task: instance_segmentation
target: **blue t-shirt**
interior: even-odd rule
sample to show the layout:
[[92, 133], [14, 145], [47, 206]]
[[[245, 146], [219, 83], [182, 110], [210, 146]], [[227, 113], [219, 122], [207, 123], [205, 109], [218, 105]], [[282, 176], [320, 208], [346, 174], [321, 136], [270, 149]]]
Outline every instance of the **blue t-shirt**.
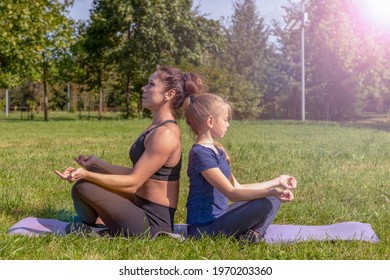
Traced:
[[228, 198], [210, 184], [207, 181], [202, 175], [201, 172], [211, 168], [219, 168], [226, 177], [229, 178], [231, 173], [230, 167], [226, 160], [226, 155], [222, 150], [217, 148], [218, 154], [211, 149], [198, 144], [194, 144], [189, 154], [189, 158], [187, 174], [190, 180], [189, 192], [186, 207], [187, 205], [187, 222], [189, 225], [202, 226], [209, 224], [216, 218], [224, 213], [228, 206]]

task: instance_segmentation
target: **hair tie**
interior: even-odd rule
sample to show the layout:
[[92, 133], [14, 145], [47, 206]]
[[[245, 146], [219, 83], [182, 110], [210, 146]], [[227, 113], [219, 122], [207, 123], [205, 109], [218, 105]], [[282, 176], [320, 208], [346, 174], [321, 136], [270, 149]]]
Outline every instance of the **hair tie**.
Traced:
[[190, 98], [190, 102], [191, 104], [195, 102], [196, 100], [195, 96], [193, 95], [191, 95]]
[[184, 73], [183, 76], [183, 80], [185, 83], [188, 79], [188, 73]]

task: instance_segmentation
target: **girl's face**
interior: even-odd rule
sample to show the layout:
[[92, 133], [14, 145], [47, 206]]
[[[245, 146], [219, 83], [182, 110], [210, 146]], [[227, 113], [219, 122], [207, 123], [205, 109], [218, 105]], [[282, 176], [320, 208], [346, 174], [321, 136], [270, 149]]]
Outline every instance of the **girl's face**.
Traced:
[[216, 139], [219, 138], [223, 138], [229, 126], [229, 111], [228, 106], [224, 105], [223, 105], [217, 117], [213, 119], [213, 125], [211, 130], [211, 134], [212, 138]]
[[159, 107], [162, 103], [163, 103], [165, 90], [164, 89], [164, 84], [160, 79], [157, 72], [156, 72], [151, 75], [151, 76], [147, 85], [145, 85], [142, 89], [143, 94], [142, 95], [142, 105], [143, 107], [152, 111]]

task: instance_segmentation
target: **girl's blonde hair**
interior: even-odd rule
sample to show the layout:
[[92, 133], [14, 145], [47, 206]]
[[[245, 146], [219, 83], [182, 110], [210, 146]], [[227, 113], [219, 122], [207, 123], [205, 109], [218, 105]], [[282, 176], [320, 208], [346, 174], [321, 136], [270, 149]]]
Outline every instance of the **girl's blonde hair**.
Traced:
[[[220, 113], [221, 109], [225, 107], [228, 108], [229, 116], [231, 119], [231, 108], [227, 101], [220, 96], [216, 94], [206, 93], [199, 93], [201, 94], [192, 95], [186, 98], [183, 103], [183, 108], [186, 121], [195, 135], [198, 135], [199, 128], [203, 121], [210, 116], [217, 117]], [[226, 150], [220, 143], [214, 141], [214, 145], [221, 149], [225, 152], [228, 163], [230, 164], [230, 158]]]

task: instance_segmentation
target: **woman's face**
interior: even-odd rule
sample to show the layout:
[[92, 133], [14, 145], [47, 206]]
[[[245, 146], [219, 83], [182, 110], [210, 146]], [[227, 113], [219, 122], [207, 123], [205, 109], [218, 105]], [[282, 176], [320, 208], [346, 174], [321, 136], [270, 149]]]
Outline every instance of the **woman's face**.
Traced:
[[160, 79], [157, 72], [155, 72], [150, 76], [148, 84], [143, 87], [142, 88], [142, 104], [143, 108], [149, 109], [149, 110], [153, 111], [157, 108], [163, 103], [165, 90], [165, 85]]

